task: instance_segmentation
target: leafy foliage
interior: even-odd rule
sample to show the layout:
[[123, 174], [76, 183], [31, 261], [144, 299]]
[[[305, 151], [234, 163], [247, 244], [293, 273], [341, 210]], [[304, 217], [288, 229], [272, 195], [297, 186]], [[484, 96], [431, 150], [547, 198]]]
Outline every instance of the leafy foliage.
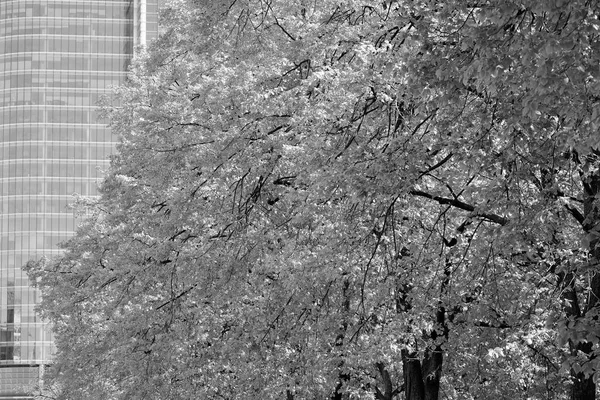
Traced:
[[599, 8], [597, 2], [461, 1], [216, 1], [176, 0], [161, 14], [165, 32], [134, 65], [129, 84], [114, 93], [122, 106], [105, 106], [113, 128], [122, 138], [98, 199], [79, 202], [86, 218], [60, 258], [27, 266], [43, 293], [42, 314], [55, 325], [57, 356], [46, 377], [60, 398], [97, 399], [253, 398], [260, 399], [370, 399], [567, 398], [567, 386], [575, 399], [594, 399], [600, 284], [597, 268], [599, 170], [598, 151]]

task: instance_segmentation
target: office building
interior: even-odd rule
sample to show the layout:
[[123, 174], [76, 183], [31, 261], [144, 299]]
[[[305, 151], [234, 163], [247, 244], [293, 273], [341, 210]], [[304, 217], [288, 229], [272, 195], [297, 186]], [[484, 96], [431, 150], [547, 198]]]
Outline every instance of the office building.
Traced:
[[57, 244], [73, 235], [76, 222], [68, 205], [74, 201], [74, 195], [93, 196], [115, 140], [108, 128], [97, 118], [96, 101], [113, 86], [123, 82], [136, 44], [143, 44], [157, 33], [157, 0], [0, 0], [0, 399], [25, 399], [28, 387], [38, 382], [43, 366], [51, 361], [52, 337], [50, 329], [34, 314], [38, 293], [28, 285], [28, 278], [21, 268], [28, 260], [60, 253]]

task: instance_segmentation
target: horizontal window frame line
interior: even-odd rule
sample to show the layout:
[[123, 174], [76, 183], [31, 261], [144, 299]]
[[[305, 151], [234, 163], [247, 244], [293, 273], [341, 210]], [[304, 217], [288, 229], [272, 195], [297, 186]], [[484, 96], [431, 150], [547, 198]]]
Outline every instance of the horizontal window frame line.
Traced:
[[29, 125], [32, 126], [37, 125], [41, 125], [45, 127], [49, 126], [56, 127], [68, 127], [72, 126], [77, 127], [102, 127], [106, 128], [108, 124], [96, 123], [80, 123], [66, 122], [62, 123], [56, 122], [27, 122], [11, 123], [3, 124], [0, 120], [0, 126], [13, 127], [11, 126], [17, 127], [25, 125]]
[[[11, 70], [0, 72], [0, 76], [6, 77], [8, 75], [15, 75], [19, 74], [32, 73], [46, 73], [50, 72], [57, 73], [55, 72], [62, 73], [68, 75], [76, 73], [81, 74], [84, 78], [87, 75], [92, 75], [88, 73], [110, 75], [127, 75], [127, 71], [118, 70], [120, 71], [112, 70], [78, 70], [56, 69], [25, 69], [23, 70]], [[9, 90], [8, 88], [3, 90]], [[28, 87], [22, 87], [25, 88], [30, 88]]]
[[123, 39], [134, 38], [134, 36], [124, 35], [107, 35], [103, 36], [99, 35], [73, 34], [63, 34], [33, 33], [31, 34], [20, 34], [12, 35], [10, 34], [0, 37], [2, 39], [7, 38], [15, 38], [50, 39], [57, 38], [61, 39], [68, 38], [80, 38], [84, 39], [91, 38], [114, 39]]

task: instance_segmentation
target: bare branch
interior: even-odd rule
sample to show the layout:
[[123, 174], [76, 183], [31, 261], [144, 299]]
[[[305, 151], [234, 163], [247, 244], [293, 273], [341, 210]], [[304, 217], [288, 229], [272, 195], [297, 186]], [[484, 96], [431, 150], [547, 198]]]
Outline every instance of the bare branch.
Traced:
[[[451, 205], [451, 206], [467, 211], [471, 212], [475, 212], [475, 207], [469, 204], [463, 202], [459, 200], [446, 198], [438, 196], [435, 196], [425, 192], [417, 190], [411, 190], [409, 194], [416, 196], [424, 197], [435, 201], [441, 204]], [[495, 214], [487, 213], [476, 213], [476, 215], [503, 226], [508, 224], [509, 220], [501, 216]]]
[[585, 218], [578, 209], [567, 204], [565, 204], [565, 207], [570, 213], [577, 221], [577, 222], [583, 226]]
[[444, 164], [450, 160], [453, 155], [452, 151], [448, 155], [434, 165], [430, 167], [426, 170], [422, 172], [421, 173], [419, 178], [435, 170], [444, 165]]

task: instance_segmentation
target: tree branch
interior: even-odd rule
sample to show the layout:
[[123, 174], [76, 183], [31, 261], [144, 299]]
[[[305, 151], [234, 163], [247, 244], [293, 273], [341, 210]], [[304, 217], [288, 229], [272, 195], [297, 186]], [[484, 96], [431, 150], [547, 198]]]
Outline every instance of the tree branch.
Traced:
[[155, 310], [159, 310], [164, 307], [172, 303], [185, 295], [198, 286], [195, 284], [190, 287], [182, 292], [178, 295], [165, 302], [159, 306], [155, 308]]
[[450, 153], [437, 163], [426, 170], [421, 172], [420, 176], [419, 178], [435, 170], [443, 165], [448, 161], [449, 161], [453, 154], [451, 151]]
[[567, 204], [565, 204], [565, 207], [577, 221], [579, 224], [583, 226], [585, 218], [584, 217], [578, 209]]
[[[473, 212], [475, 211], [475, 207], [471, 205], [456, 199], [451, 199], [433, 195], [422, 191], [416, 190], [410, 190], [409, 194], [416, 196], [424, 197], [435, 201], [441, 204], [451, 205], [452, 206], [466, 211]], [[509, 220], [503, 217], [496, 214], [486, 213], [476, 213], [476, 215], [503, 226], [508, 224]]]

